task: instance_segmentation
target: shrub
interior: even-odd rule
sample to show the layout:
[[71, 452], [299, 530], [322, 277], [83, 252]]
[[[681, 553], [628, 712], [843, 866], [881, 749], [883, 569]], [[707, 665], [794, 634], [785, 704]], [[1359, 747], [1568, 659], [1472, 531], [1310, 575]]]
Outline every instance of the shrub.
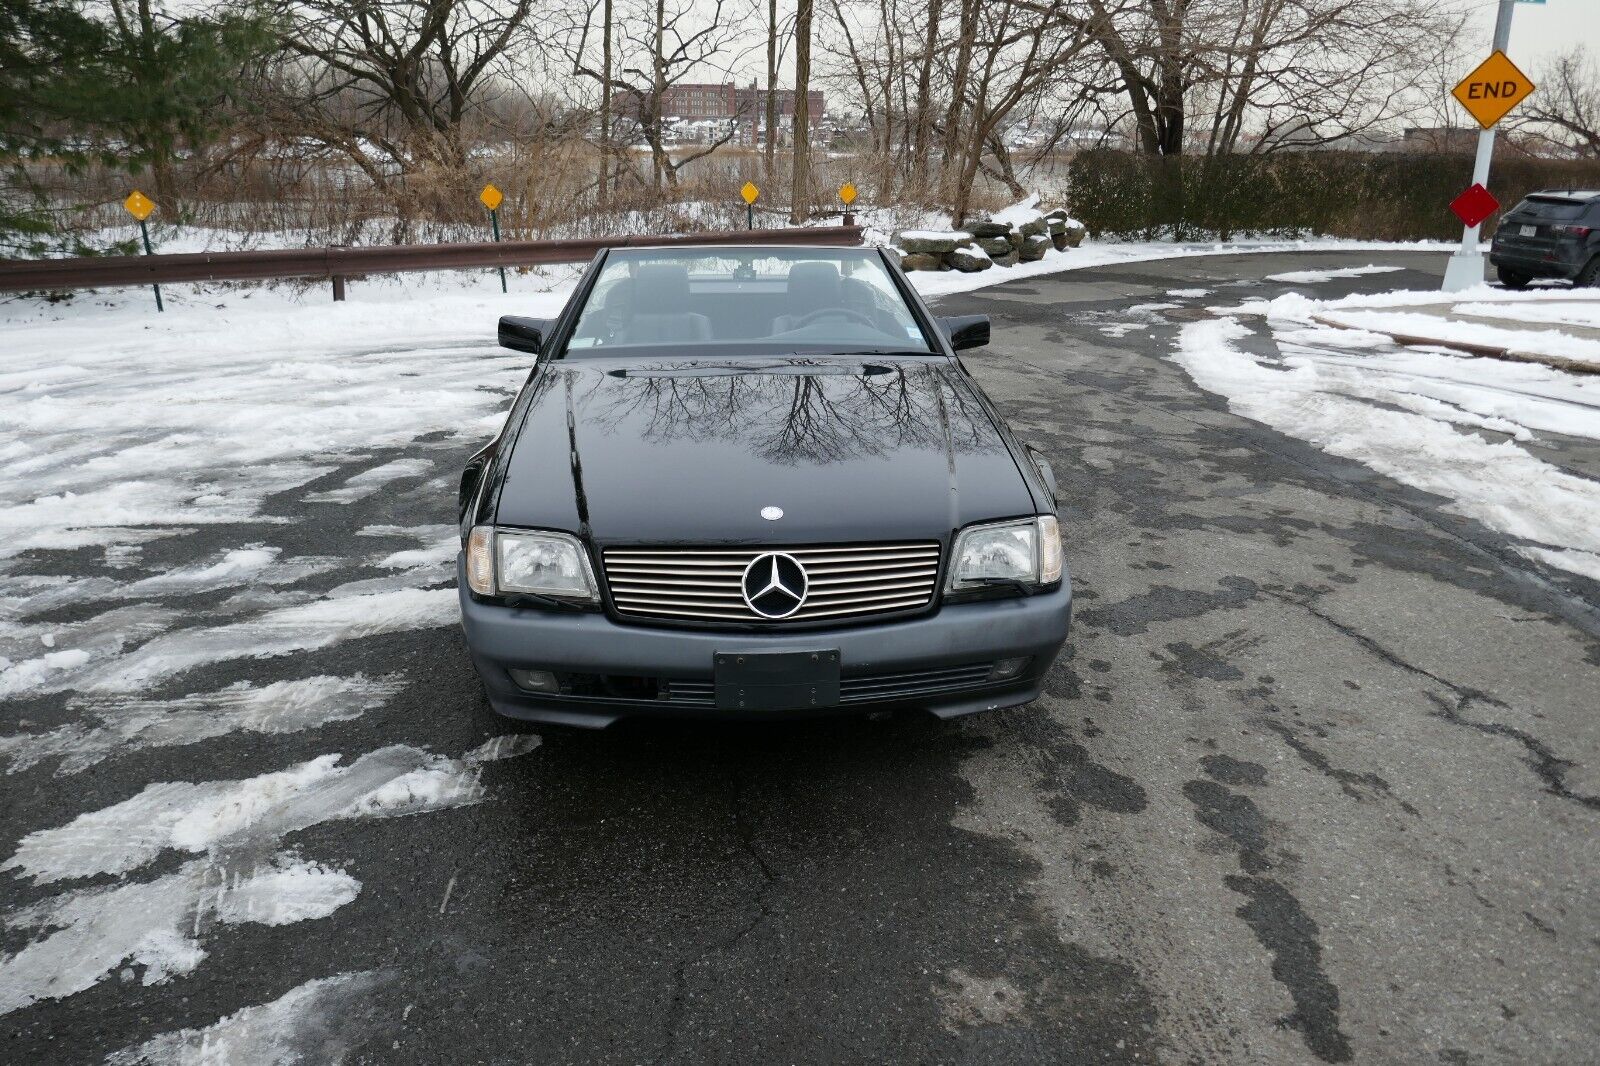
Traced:
[[[1247, 235], [1273, 237], [1330, 236], [1372, 240], [1454, 239], [1460, 235], [1460, 224], [1448, 210], [1448, 203], [1471, 183], [1471, 156], [1310, 152], [1285, 153], [1267, 156], [1151, 157], [1126, 152], [1097, 151], [1078, 154], [1068, 166], [1071, 212], [1095, 234], [1140, 239], [1205, 240]], [[1530, 192], [1545, 188], [1600, 187], [1600, 161], [1553, 160], [1509, 155], [1496, 161], [1489, 186], [1506, 208]]]

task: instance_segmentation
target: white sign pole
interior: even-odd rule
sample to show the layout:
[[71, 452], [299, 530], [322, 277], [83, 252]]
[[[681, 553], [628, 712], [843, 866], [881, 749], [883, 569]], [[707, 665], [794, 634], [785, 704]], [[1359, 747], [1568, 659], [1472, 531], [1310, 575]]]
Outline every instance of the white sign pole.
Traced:
[[[1479, 249], [1480, 226], [1464, 226], [1461, 245], [1448, 262], [1442, 287], [1445, 292], [1460, 291], [1484, 283], [1484, 257]], [[1473, 173], [1473, 182], [1487, 187], [1495, 135], [1495, 130], [1491, 127], [1480, 130]], [[1491, 51], [1505, 51], [1508, 45], [1515, 0], [1500, 0]]]

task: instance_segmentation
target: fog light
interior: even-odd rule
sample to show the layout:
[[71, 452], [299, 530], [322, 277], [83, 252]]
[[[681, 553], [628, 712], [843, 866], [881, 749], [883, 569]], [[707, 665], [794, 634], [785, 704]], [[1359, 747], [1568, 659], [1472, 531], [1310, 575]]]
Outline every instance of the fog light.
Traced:
[[554, 673], [541, 670], [526, 670], [514, 669], [509, 671], [510, 675], [515, 683], [524, 690], [555, 694], [560, 692], [560, 684]]
[[1027, 668], [1032, 660], [1031, 656], [999, 660], [995, 662], [989, 674], [989, 681], [1003, 681], [1013, 679], [1021, 675]]

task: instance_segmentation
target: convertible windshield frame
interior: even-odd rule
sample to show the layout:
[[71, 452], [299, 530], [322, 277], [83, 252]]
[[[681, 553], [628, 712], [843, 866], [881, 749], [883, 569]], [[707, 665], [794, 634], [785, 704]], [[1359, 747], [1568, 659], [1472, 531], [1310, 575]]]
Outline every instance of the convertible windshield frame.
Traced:
[[[748, 244], [605, 249], [598, 255], [564, 313], [547, 351], [550, 359], [644, 360], [832, 355], [951, 358], [940, 329], [897, 269], [877, 248], [853, 246], [775, 246]], [[666, 280], [672, 292], [624, 292], [616, 300], [638, 319], [661, 325], [658, 336], [645, 329], [619, 331], [606, 305], [624, 279], [637, 284], [642, 272], [647, 281]], [[807, 270], [812, 287], [828, 294], [834, 284], [854, 300], [821, 298], [823, 306], [807, 315], [796, 315], [790, 272], [797, 264], [820, 264]]]

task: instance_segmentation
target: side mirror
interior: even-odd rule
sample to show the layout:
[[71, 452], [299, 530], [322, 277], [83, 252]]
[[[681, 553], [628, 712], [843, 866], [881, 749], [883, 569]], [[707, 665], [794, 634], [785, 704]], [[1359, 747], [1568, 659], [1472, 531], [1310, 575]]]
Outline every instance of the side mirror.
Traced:
[[988, 315], [970, 315], [939, 318], [939, 324], [946, 334], [953, 349], [960, 351], [988, 345], [991, 337], [991, 322]]
[[549, 320], [512, 316], [501, 316], [498, 325], [498, 343], [505, 348], [536, 355], [540, 354], [543, 346], [544, 338], [549, 332], [551, 324]]

